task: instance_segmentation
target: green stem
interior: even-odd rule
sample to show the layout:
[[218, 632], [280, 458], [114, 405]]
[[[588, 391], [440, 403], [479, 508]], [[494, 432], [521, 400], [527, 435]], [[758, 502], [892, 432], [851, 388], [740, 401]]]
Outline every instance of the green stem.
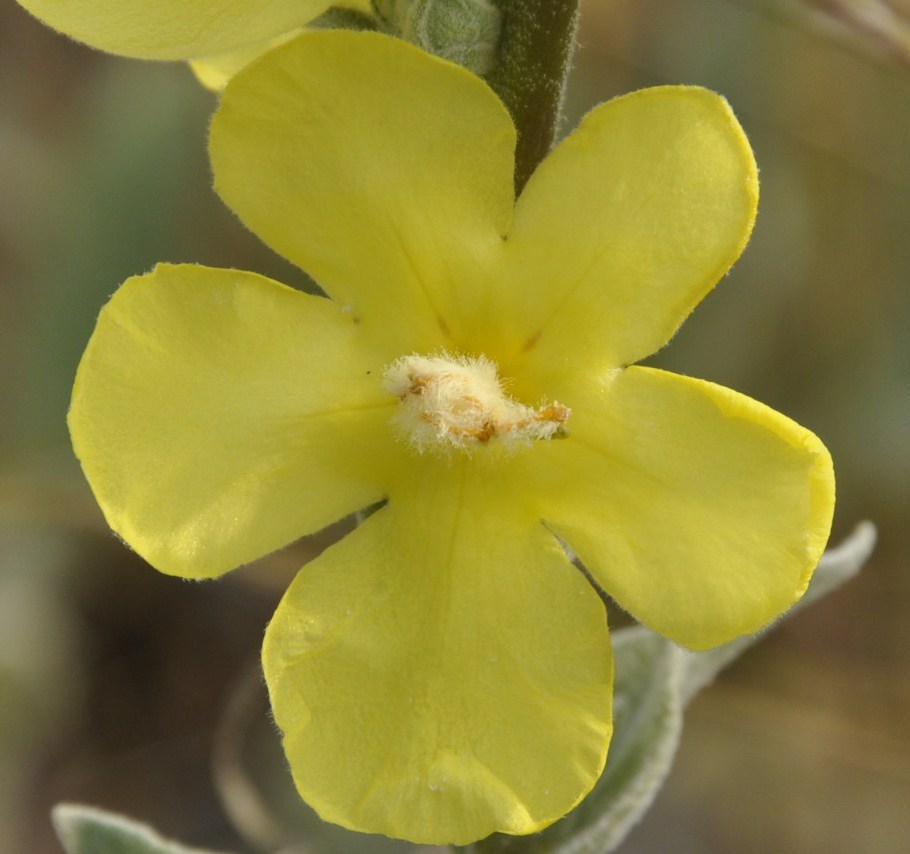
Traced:
[[492, 0], [502, 14], [502, 26], [496, 62], [485, 79], [508, 107], [518, 131], [515, 173], [515, 190], [518, 197], [534, 170], [550, 150], [554, 141], [576, 37], [579, 0]]

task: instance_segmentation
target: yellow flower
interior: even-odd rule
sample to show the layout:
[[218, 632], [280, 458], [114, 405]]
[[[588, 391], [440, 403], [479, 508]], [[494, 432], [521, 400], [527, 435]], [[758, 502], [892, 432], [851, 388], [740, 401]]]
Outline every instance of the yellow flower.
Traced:
[[368, 13], [372, 7], [369, 0], [17, 0], [23, 7], [54, 29], [98, 49], [134, 58], [165, 60], [192, 60], [193, 69], [202, 83], [212, 89], [221, 89], [232, 75], [261, 54], [300, 33], [305, 25], [334, 5]]
[[426, 843], [466, 843], [498, 830], [519, 835], [539, 830], [577, 805], [602, 772], [611, 731], [612, 666], [604, 606], [596, 590], [565, 554], [567, 545], [606, 593], [648, 626], [686, 646], [701, 650], [762, 627], [801, 596], [826, 542], [834, 502], [830, 456], [815, 436], [760, 403], [710, 383], [631, 364], [657, 350], [742, 252], [754, 220], [758, 178], [749, 145], [724, 99], [700, 88], [662, 87], [635, 92], [598, 107], [538, 168], [516, 204], [512, 179], [515, 130], [503, 106], [479, 78], [395, 40], [370, 33], [324, 32], [303, 35], [233, 78], [213, 123], [210, 147], [217, 191], [255, 233], [317, 279], [330, 298], [307, 295], [247, 272], [166, 265], [126, 282], [103, 311], [78, 372], [69, 419], [75, 449], [111, 527], [156, 568], [183, 577], [213, 577], [377, 501], [385, 504], [297, 575], [269, 626], [262, 655], [272, 701], [299, 793], [329, 822]]

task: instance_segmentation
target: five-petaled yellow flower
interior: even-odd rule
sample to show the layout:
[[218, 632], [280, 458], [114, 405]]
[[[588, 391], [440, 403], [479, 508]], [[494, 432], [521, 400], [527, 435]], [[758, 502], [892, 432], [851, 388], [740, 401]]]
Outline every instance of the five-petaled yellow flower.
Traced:
[[689, 648], [704, 649], [764, 626], [800, 597], [826, 542], [834, 503], [830, 456], [816, 437], [785, 417], [725, 387], [632, 364], [659, 349], [740, 254], [752, 228], [757, 198], [756, 168], [747, 141], [724, 99], [700, 88], [662, 87], [636, 92], [597, 107], [536, 171], [516, 203], [513, 194], [514, 127], [504, 107], [483, 82], [460, 68], [376, 33], [322, 32], [303, 35], [246, 69], [229, 84], [211, 129], [211, 150], [217, 191], [255, 233], [314, 277], [330, 298], [308, 295], [248, 272], [165, 265], [125, 283], [103, 311], [77, 375], [69, 424], [77, 453], [111, 527], [156, 568], [183, 577], [213, 577], [366, 506], [385, 503], [355, 530], [300, 571], [268, 627], [263, 656], [274, 711], [299, 792], [327, 821], [424, 843], [466, 843], [496, 831], [526, 835], [554, 821], [583, 799], [602, 771], [610, 738], [612, 666], [605, 609], [591, 582], [566, 555], [567, 546], [604, 590], [644, 624]]

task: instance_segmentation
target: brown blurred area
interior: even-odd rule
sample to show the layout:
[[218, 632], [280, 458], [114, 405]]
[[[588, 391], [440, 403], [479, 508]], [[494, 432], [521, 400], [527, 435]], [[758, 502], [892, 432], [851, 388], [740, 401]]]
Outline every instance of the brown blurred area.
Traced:
[[[839, 494], [834, 541], [865, 517], [879, 525], [879, 549], [858, 580], [775, 630], [689, 708], [681, 752], [655, 807], [619, 850], [633, 852], [891, 853], [910, 848], [910, 343], [910, 67], [874, 42], [818, 27], [784, 3], [723, 0], [590, 0], [584, 7], [580, 50], [570, 91], [567, 128], [594, 103], [639, 86], [679, 82], [705, 85], [727, 96], [751, 139], [762, 174], [759, 224], [743, 259], [653, 362], [739, 389], [781, 410], [821, 435], [835, 456]], [[216, 583], [190, 584], [154, 573], [109, 534], [69, 449], [64, 420], [74, 370], [101, 304], [123, 279], [164, 259], [252, 269], [298, 285], [304, 277], [248, 235], [210, 191], [204, 138], [213, 100], [182, 66], [132, 62], [99, 55], [55, 35], [10, 2], [0, 5], [0, 473], [0, 851], [59, 852], [46, 815], [56, 801], [86, 802], [135, 816], [192, 845], [250, 851], [229, 820], [212, 784], [211, 755], [216, 731], [237, 685], [255, 662], [264, 627], [286, 582], [320, 542], [305, 542]], [[355, 850], [332, 836], [319, 850]]]

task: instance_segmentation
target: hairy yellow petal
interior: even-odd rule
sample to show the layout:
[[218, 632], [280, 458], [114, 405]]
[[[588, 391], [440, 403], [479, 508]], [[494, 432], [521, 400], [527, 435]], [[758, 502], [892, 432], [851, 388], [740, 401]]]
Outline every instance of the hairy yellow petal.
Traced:
[[212, 577], [267, 553], [383, 497], [395, 446], [386, 427], [394, 403], [381, 388], [383, 366], [360, 348], [357, 326], [327, 299], [310, 296], [253, 274], [184, 265], [161, 266], [149, 274], [128, 280], [102, 311], [77, 373], [69, 419], [74, 448], [110, 526], [160, 571], [188, 577]]
[[240, 49], [190, 61], [190, 66], [201, 84], [214, 91], [220, 91], [236, 73], [267, 52], [297, 36], [302, 32], [302, 28], [295, 28], [279, 35]]
[[139, 58], [169, 60], [192, 59], [245, 48], [301, 26], [321, 14], [332, 4], [332, 0], [17, 0], [30, 12], [55, 29], [93, 47], [113, 53]]
[[322, 31], [306, 33], [239, 73], [228, 85], [212, 126], [210, 147], [217, 191], [242, 220], [269, 245], [310, 273], [333, 298], [350, 307], [366, 333], [387, 342], [389, 360], [411, 351], [453, 350], [468, 335], [463, 318], [481, 310], [492, 272], [491, 259], [499, 252], [513, 209], [512, 175], [515, 132], [506, 109], [485, 84], [467, 71], [387, 36], [363, 32]]
[[564, 366], [615, 367], [635, 362], [663, 346], [686, 316], [731, 266], [746, 245], [756, 213], [757, 173], [750, 146], [724, 98], [699, 87], [666, 86], [642, 90], [619, 97], [593, 110], [535, 171], [518, 202], [507, 246], [509, 257], [503, 279], [509, 283], [496, 310], [510, 317], [531, 369], [551, 372]]
[[567, 543], [612, 598], [655, 631], [693, 649], [705, 649], [755, 631], [774, 619], [802, 595], [824, 548], [830, 528], [834, 502], [834, 479], [830, 455], [817, 437], [784, 416], [751, 399], [717, 385], [651, 369], [629, 368], [600, 383], [571, 391], [573, 433], [567, 442], [551, 443], [550, 454], [535, 470], [545, 521]]
[[266, 636], [263, 657], [273, 708], [299, 792], [325, 819], [353, 829], [433, 844], [466, 844], [497, 830], [520, 835], [537, 831], [567, 812], [588, 792], [602, 770], [611, 729], [612, 666], [604, 607], [584, 576], [570, 564], [555, 538], [521, 505], [519, 484], [501, 481], [495, 468], [468, 462], [423, 459], [399, 481], [387, 504], [354, 532], [301, 571], [278, 608]]

